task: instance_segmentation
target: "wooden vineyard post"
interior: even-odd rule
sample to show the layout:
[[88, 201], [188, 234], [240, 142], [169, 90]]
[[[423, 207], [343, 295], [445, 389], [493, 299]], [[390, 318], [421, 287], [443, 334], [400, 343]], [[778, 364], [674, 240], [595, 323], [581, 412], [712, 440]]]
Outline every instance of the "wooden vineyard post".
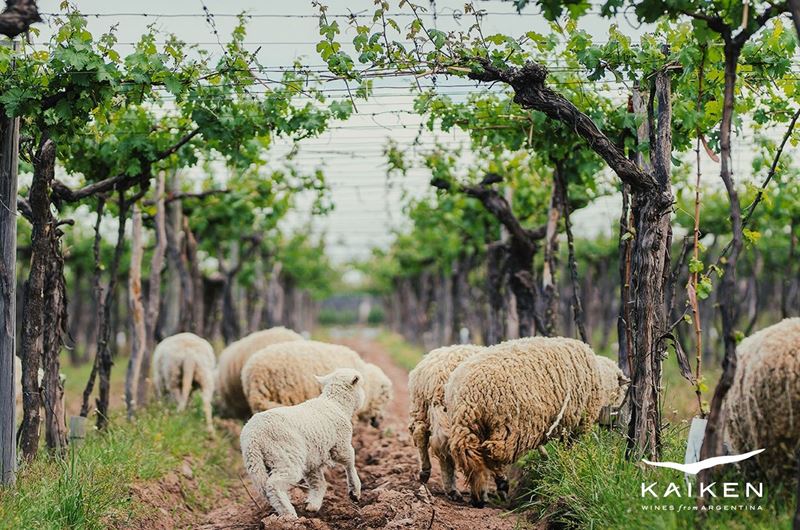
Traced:
[[[3, 117], [0, 132], [0, 301], [0, 479], [3, 485], [14, 484], [16, 471], [16, 446], [14, 432], [16, 424], [15, 366], [14, 359], [16, 352], [16, 225], [19, 119]], [[16, 49], [16, 43], [11, 43], [12, 48]]]

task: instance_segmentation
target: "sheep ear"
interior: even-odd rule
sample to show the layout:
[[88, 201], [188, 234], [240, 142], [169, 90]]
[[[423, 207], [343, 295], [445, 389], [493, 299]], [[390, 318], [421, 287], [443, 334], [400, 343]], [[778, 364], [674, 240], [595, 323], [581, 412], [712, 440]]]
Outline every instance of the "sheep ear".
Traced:
[[631, 383], [631, 379], [627, 377], [624, 375], [619, 375], [618, 380], [619, 386], [623, 386], [627, 385]]
[[351, 385], [354, 386], [357, 384], [360, 379], [360, 377], [359, 375], [355, 375], [351, 382]]

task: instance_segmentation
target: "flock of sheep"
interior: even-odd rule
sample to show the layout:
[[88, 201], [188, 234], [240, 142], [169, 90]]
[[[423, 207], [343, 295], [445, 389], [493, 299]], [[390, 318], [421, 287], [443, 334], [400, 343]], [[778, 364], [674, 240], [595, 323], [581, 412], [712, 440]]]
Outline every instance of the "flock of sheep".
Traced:
[[[356, 352], [344, 346], [311, 341], [286, 328], [273, 328], [255, 333], [228, 346], [221, 354], [216, 369], [213, 348], [206, 340], [186, 332], [164, 339], [154, 352], [154, 381], [160, 395], [172, 395], [182, 411], [193, 388], [200, 388], [209, 430], [214, 390], [218, 392], [216, 407], [223, 416], [248, 419], [240, 438], [244, 465], [253, 482], [279, 515], [297, 516], [289, 496], [290, 487], [304, 481], [308, 484], [307, 511], [319, 511], [326, 489], [324, 469], [338, 462], [346, 468], [349, 494], [356, 501], [362, 494], [352, 442], [354, 418], [378, 428], [385, 408], [392, 398], [392, 383], [379, 367], [364, 361]], [[411, 402], [409, 431], [419, 454], [421, 483], [427, 483], [431, 474], [430, 452], [440, 462], [444, 491], [453, 501], [461, 498], [456, 481], [456, 470], [462, 472], [469, 486], [472, 505], [480, 507], [486, 503], [492, 477], [499, 497], [508, 493], [507, 467], [526, 453], [553, 439], [570, 439], [588, 430], [603, 414], [622, 405], [630, 382], [612, 360], [596, 355], [586, 343], [566, 338], [535, 337], [512, 340], [493, 346], [457, 345], [434, 349], [410, 372], [408, 386]], [[723, 409], [727, 445], [733, 452], [767, 447], [764, 458], [792, 464], [800, 435], [800, 423], [791, 414], [800, 403], [800, 317], [764, 329], [740, 343], [736, 378]], [[775, 404], [788, 401], [787, 408]]]
[[612, 360], [595, 354], [585, 343], [569, 338], [532, 337], [508, 341], [492, 347], [461, 345], [439, 348], [429, 353], [410, 373], [411, 417], [410, 430], [421, 461], [420, 481], [429, 480], [431, 468], [429, 449], [439, 461], [445, 491], [452, 500], [461, 499], [456, 483], [455, 469], [463, 472], [469, 484], [472, 505], [482, 507], [488, 496], [488, 479], [493, 476], [498, 494], [502, 497], [509, 492], [505, 469], [525, 453], [539, 447], [552, 438], [572, 437], [586, 431], [599, 417], [603, 406], [617, 407], [622, 404], [629, 381]]
[[[290, 487], [304, 480], [309, 485], [307, 511], [319, 510], [326, 488], [323, 468], [338, 462], [346, 467], [350, 496], [358, 500], [361, 490], [352, 443], [354, 417], [377, 428], [392, 397], [392, 383], [379, 367], [364, 361], [355, 351], [344, 346], [311, 341], [286, 328], [274, 328], [254, 333], [228, 346], [221, 354], [216, 368], [212, 345], [194, 334], [182, 333], [163, 340], [154, 351], [153, 378], [158, 394], [172, 397], [183, 411], [193, 388], [200, 389], [209, 430], [213, 395], [217, 392], [216, 408], [223, 416], [249, 419], [240, 434], [242, 454], [247, 473], [279, 515], [297, 515], [288, 495]], [[598, 417], [602, 406], [619, 406], [628, 381], [612, 360], [595, 355], [586, 344], [572, 339], [535, 337], [510, 341], [490, 348], [462, 344], [430, 351], [410, 374], [411, 418], [410, 430], [420, 455], [420, 480], [426, 483], [430, 476], [429, 445], [440, 462], [448, 497], [459, 498], [454, 471], [459, 468], [469, 481], [473, 505], [482, 506], [487, 498], [487, 478], [493, 475], [499, 494], [508, 492], [504, 467], [553, 437], [572, 436], [586, 430]]]
[[290, 329], [278, 327], [254, 333], [230, 345], [222, 351], [217, 364], [211, 344], [192, 333], [181, 333], [167, 338], [156, 346], [153, 361], [153, 380], [158, 395], [172, 397], [180, 410], [185, 409], [192, 390], [198, 388], [201, 392], [208, 430], [213, 430], [212, 401], [217, 393], [216, 408], [222, 416], [248, 420], [240, 436], [244, 465], [254, 484], [265, 496], [279, 515], [297, 515], [288, 495], [290, 487], [304, 479], [309, 487], [307, 510], [320, 510], [326, 487], [323, 469], [334, 463], [341, 463], [346, 467], [350, 494], [355, 499], [360, 498], [361, 486], [355, 466], [355, 453], [352, 445], [353, 417], [379, 428], [385, 406], [393, 399], [392, 383], [380, 368], [363, 360], [355, 351], [344, 346], [307, 340]]

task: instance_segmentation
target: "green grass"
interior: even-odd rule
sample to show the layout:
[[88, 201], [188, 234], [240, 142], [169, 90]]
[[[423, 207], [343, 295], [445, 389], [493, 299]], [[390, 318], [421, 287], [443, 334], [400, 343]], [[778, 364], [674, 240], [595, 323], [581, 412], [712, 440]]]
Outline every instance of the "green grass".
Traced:
[[231, 442], [219, 431], [214, 439], [208, 438], [198, 399], [187, 413], [178, 414], [162, 405], [156, 404], [140, 413], [135, 422], [128, 422], [121, 413], [114, 417], [106, 433], [91, 431], [82, 445], [73, 450], [63, 459], [50, 456], [43, 450], [35, 461], [21, 468], [14, 488], [0, 492], [0, 527], [49, 529], [72, 528], [90, 529], [132, 524], [140, 517], [146, 515], [142, 506], [137, 506], [131, 495], [131, 486], [139, 482], [155, 480], [179, 468], [185, 458], [190, 458], [195, 482], [185, 500], [195, 510], [205, 510], [214, 489], [223, 487], [236, 477], [231, 472]]
[[[568, 446], [563, 443], [552, 442], [547, 445], [548, 457], [544, 458], [534, 451], [520, 461], [524, 476], [519, 510], [532, 512], [534, 518], [546, 518], [554, 525], [561, 528], [602, 529], [640, 528], [673, 530], [696, 527], [695, 497], [686, 497], [683, 474], [673, 470], [652, 468], [637, 462], [629, 462], [624, 459], [625, 446], [623, 437], [619, 433], [597, 428]], [[768, 529], [791, 528], [795, 499], [791, 492], [780, 489], [769, 489], [765, 483], [763, 498], [715, 500], [712, 504], [722, 509], [706, 512], [706, 529]], [[682, 462], [685, 448], [686, 430], [672, 428], [664, 432], [664, 460]], [[658, 484], [656, 490], [662, 494], [671, 481], [681, 486], [682, 497], [655, 498], [649, 495], [641, 497], [641, 482]], [[730, 506], [743, 504], [762, 507], [759, 511], [731, 511]], [[734, 468], [730, 468], [729, 476], [719, 481], [741, 482], [745, 481]]]
[[422, 348], [409, 344], [401, 335], [385, 329], [382, 329], [378, 335], [376, 340], [385, 348], [396, 363], [405, 369], [409, 371], [414, 368], [423, 357], [425, 352]]

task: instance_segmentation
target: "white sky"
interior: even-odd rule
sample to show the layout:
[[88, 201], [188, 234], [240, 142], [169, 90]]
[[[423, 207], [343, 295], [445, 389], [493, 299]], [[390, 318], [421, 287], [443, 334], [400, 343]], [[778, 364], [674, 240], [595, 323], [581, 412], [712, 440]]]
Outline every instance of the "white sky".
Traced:
[[[420, 118], [410, 113], [412, 98], [407, 89], [408, 81], [404, 79], [389, 79], [376, 83], [376, 97], [367, 102], [358, 102], [359, 113], [346, 122], [337, 122], [321, 138], [304, 141], [295, 163], [308, 169], [323, 166], [336, 208], [329, 216], [315, 222], [315, 231], [327, 233], [328, 252], [337, 261], [366, 256], [372, 246], [386, 246], [391, 240], [390, 228], [402, 225], [401, 198], [403, 188], [413, 196], [429, 191], [429, 174], [424, 169], [413, 169], [400, 185], [387, 190], [383, 150], [389, 138], [406, 147], [417, 135]], [[261, 64], [268, 67], [287, 66], [300, 57], [304, 64], [322, 65], [314, 47], [319, 40], [316, 13], [310, 1], [205, 0], [223, 42], [227, 40], [236, 18], [226, 16], [246, 11], [254, 17], [248, 25], [247, 48], [258, 49]], [[89, 17], [89, 29], [97, 36], [116, 23], [120, 43], [134, 43], [149, 24], [214, 52], [221, 52], [217, 39], [203, 16], [121, 16]], [[136, 2], [100, 0], [72, 0], [83, 13], [142, 13], [168, 15], [203, 15], [203, 2], [199, 0], [140, 0]], [[476, 2], [476, 6], [489, 12], [481, 24], [484, 34], [504, 33], [516, 36], [530, 30], [547, 31], [547, 22], [532, 9], [519, 17], [510, 3], [490, 0]], [[612, 197], [583, 212], [575, 212], [576, 233], [602, 230], [617, 221], [619, 204]], [[456, 20], [452, 15], [463, 10], [463, 1], [439, 0], [428, 10], [439, 12], [435, 25], [442, 30], [468, 28], [472, 20]], [[348, 1], [328, 0], [328, 14], [369, 13], [373, 11], [372, 0]], [[611, 22], [590, 13], [581, 19], [579, 26], [600, 40]], [[438, 85], [445, 94], [463, 95], [475, 89], [468, 80], [439, 78]], [[427, 134], [423, 135], [422, 150], [436, 142], [452, 146], [464, 142], [463, 134]], [[38, 0], [40, 11], [44, 13], [57, 12], [59, 0]], [[617, 22], [625, 33], [636, 36], [645, 28], [635, 29], [621, 17]], [[737, 155], [737, 167], [749, 164], [749, 153], [743, 149]], [[274, 150], [274, 160], [280, 161], [288, 146], [278, 144]], [[306, 222], [308, 214], [298, 214], [291, 221], [292, 225]], [[38, 42], [47, 41], [48, 29], [43, 26]], [[627, 98], [627, 90], [614, 86], [621, 98]], [[341, 90], [341, 85], [331, 84], [326, 89]], [[707, 169], [712, 176], [716, 168], [710, 164]], [[123, 52], [131, 46], [119, 44]], [[392, 11], [399, 11], [392, 0]], [[340, 20], [340, 25], [346, 27], [346, 20]]]

